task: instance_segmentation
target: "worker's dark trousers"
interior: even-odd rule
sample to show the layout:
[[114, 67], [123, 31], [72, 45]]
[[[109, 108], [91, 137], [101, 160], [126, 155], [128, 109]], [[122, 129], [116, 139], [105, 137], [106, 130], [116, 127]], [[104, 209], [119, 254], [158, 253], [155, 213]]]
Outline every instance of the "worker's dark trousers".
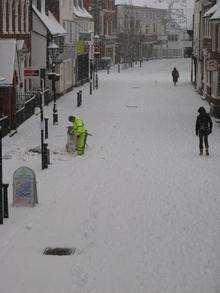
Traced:
[[209, 147], [208, 140], [208, 135], [205, 133], [201, 131], [199, 133], [199, 146], [200, 150], [203, 150], [203, 141], [206, 149], [210, 148]]

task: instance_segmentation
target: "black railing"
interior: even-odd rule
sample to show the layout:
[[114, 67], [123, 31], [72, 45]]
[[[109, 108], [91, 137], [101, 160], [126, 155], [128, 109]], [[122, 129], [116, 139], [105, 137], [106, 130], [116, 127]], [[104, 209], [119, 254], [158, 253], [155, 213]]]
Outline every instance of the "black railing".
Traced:
[[9, 118], [8, 116], [4, 116], [0, 118], [0, 124], [2, 128], [2, 137], [6, 136], [9, 132], [10, 130], [9, 122]]

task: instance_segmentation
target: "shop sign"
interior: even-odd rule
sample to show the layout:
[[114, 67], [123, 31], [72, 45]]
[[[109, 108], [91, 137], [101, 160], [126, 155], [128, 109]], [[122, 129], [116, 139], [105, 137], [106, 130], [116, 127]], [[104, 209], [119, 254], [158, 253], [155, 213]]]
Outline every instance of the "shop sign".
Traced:
[[29, 68], [24, 68], [24, 75], [25, 77], [36, 76], [40, 76], [39, 69]]
[[14, 172], [13, 179], [13, 205], [16, 206], [29, 206], [33, 207], [35, 205], [34, 204], [38, 203], [37, 195], [36, 178], [35, 174], [33, 170], [27, 167], [20, 167]]
[[208, 59], [206, 64], [207, 66], [207, 71], [217, 71], [218, 69], [218, 65], [217, 60], [213, 59], [209, 60]]

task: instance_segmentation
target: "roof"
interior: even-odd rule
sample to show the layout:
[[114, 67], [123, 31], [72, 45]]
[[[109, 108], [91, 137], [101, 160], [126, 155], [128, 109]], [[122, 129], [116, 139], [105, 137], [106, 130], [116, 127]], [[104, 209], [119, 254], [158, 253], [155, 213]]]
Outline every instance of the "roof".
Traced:
[[217, 5], [217, 7], [214, 13], [211, 17], [210, 20], [215, 20], [220, 19], [220, 5]]
[[206, 12], [203, 17], [208, 17], [211, 16], [214, 12], [215, 14], [215, 12], [217, 9], [219, 5], [217, 4], [216, 4], [213, 6], [207, 11]]
[[155, 0], [115, 0], [115, 5], [127, 5], [143, 7], [153, 8], [160, 9], [167, 9], [168, 7], [166, 3], [160, 3], [159, 1]]
[[66, 30], [64, 29], [56, 19], [52, 13], [49, 10], [48, 14], [49, 13], [48, 17], [45, 13], [40, 12], [33, 4], [32, 7], [35, 13], [39, 18], [48, 30], [49, 31], [51, 35], [55, 36], [62, 36], [67, 34]]
[[12, 85], [13, 83], [13, 79], [15, 63], [16, 51], [16, 40], [14, 39], [1, 39], [0, 42], [0, 65], [1, 63], [0, 70], [0, 74], [1, 78], [0, 85]]
[[78, 6], [73, 6], [73, 11], [76, 16], [86, 18], [91, 18], [92, 20], [92, 16], [88, 11], [87, 12], [85, 8], [82, 8]]

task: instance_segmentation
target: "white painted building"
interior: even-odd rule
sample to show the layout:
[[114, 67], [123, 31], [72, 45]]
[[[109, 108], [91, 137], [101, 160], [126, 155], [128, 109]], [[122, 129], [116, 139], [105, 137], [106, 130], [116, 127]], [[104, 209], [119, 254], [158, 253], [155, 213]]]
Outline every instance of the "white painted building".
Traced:
[[[48, 11], [48, 16], [45, 12], [45, 2], [41, 1], [40, 7], [37, 6], [37, 1], [33, 0], [32, 9], [32, 25], [31, 40], [32, 44], [31, 61], [32, 67], [38, 69], [48, 69], [48, 47], [49, 41], [53, 36], [59, 43], [59, 38], [67, 34], [65, 30], [58, 22], [50, 11]], [[40, 86], [40, 77], [31, 78], [33, 87], [33, 89], [38, 89]], [[58, 86], [58, 92], [62, 92], [62, 88]]]

